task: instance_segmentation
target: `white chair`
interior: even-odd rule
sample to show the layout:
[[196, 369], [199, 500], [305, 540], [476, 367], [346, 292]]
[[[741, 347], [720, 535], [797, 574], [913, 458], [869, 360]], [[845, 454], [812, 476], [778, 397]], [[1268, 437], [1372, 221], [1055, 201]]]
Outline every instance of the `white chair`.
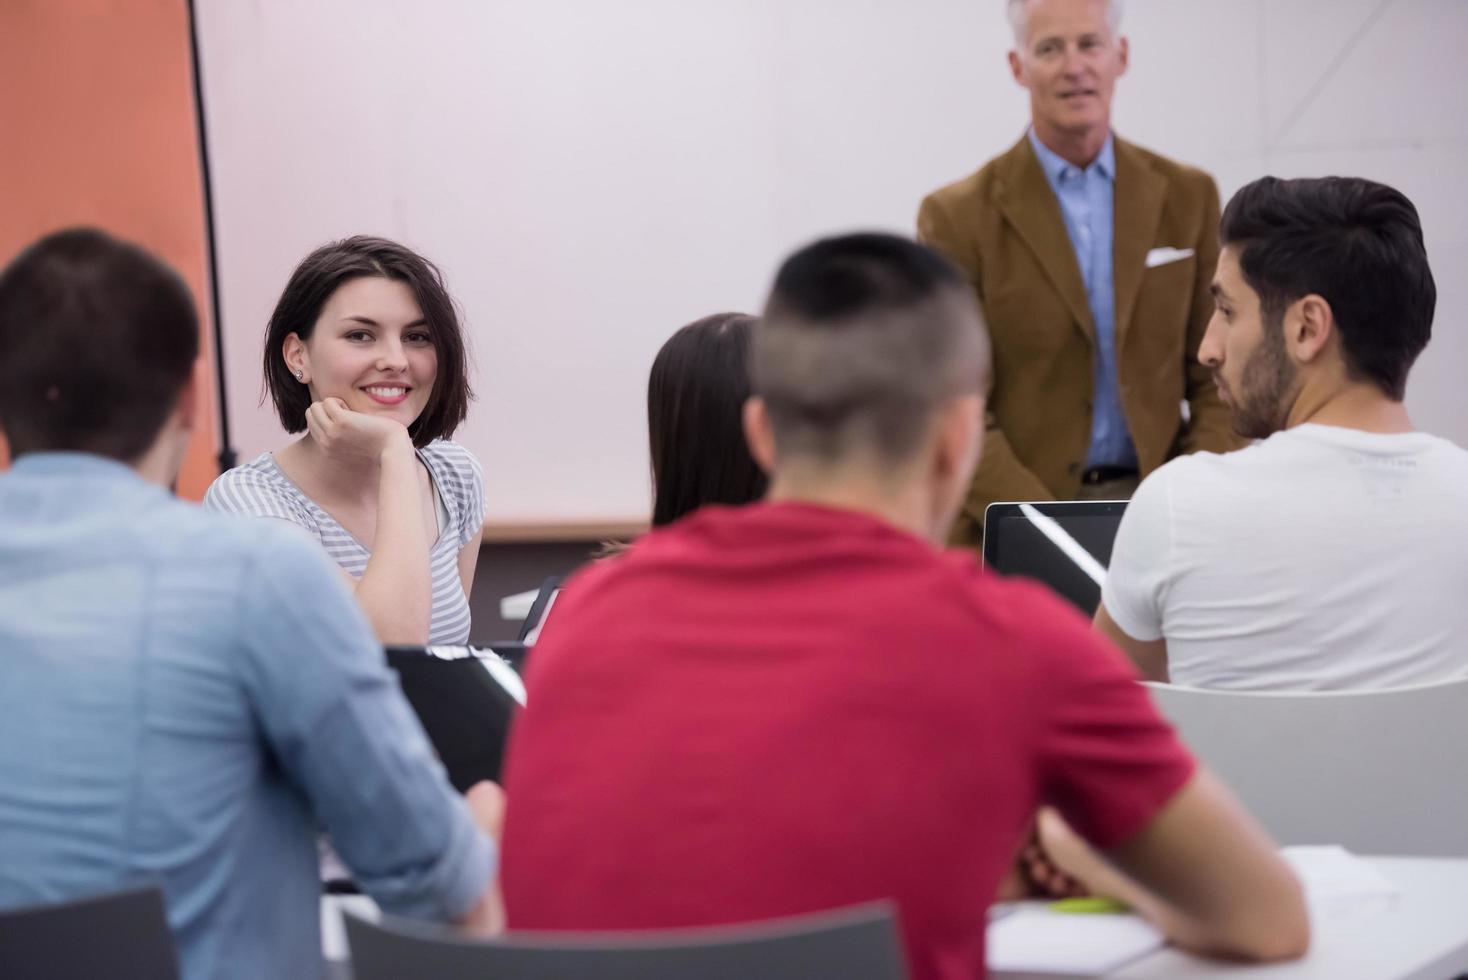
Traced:
[[1155, 702], [1202, 761], [1226, 783], [1281, 844], [1339, 844], [1361, 854], [1468, 857], [1468, 768], [1462, 755], [1468, 748], [1468, 683], [1468, 679], [1405, 688], [1352, 692], [1239, 692], [1206, 690], [1148, 683]]

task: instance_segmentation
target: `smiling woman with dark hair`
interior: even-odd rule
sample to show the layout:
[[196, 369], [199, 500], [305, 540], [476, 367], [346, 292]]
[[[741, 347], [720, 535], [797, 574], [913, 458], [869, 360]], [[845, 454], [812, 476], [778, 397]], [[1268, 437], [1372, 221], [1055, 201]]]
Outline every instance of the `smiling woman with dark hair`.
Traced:
[[348, 575], [357, 597], [382, 642], [454, 644], [467, 642], [470, 622], [468, 601], [482, 532], [484, 502], [482, 470], [468, 451], [447, 439], [465, 416], [470, 397], [465, 346], [458, 317], [438, 269], [409, 249], [382, 239], [359, 236], [321, 246], [296, 268], [269, 321], [264, 346], [264, 381], [285, 431], [306, 434], [277, 453], [267, 453], [217, 478], [204, 502], [215, 510], [288, 521], [311, 531]]
[[652, 365], [648, 387], [648, 422], [654, 488], [653, 527], [667, 525], [705, 504], [742, 505], [762, 497], [768, 482], [746, 446], [742, 428], [742, 410], [750, 394], [748, 359], [755, 317], [721, 312], [681, 327], [661, 348]]

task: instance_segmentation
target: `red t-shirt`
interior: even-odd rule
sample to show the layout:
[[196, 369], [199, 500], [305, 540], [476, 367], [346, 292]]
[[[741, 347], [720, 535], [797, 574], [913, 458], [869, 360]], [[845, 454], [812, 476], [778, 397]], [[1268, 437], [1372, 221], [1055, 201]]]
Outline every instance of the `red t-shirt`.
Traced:
[[881, 898], [895, 899], [914, 980], [983, 976], [986, 911], [1038, 803], [1053, 803], [1081, 834], [1106, 849], [1137, 833], [1191, 776], [1193, 763], [1120, 654], [1097, 638], [1078, 614], [1038, 586], [984, 574], [969, 554], [946, 553], [870, 515], [801, 504], [708, 509], [642, 539], [626, 555], [597, 564], [570, 582], [529, 660], [528, 704], [513, 730], [507, 763], [508, 809], [502, 877], [511, 928], [522, 929], [636, 929], [732, 923], [815, 911]]

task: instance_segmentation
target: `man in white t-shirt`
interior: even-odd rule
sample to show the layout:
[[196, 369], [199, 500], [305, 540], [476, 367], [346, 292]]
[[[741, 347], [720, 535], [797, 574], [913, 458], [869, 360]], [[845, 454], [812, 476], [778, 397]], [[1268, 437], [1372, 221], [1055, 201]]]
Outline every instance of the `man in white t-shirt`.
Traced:
[[1400, 686], [1468, 675], [1468, 452], [1445, 440], [1414, 430], [1403, 403], [1407, 373], [1429, 339], [1436, 295], [1415, 207], [1395, 189], [1353, 177], [1291, 181], [1264, 178], [1239, 190], [1221, 216], [1222, 249], [1212, 289], [1217, 307], [1200, 348], [1239, 434], [1262, 441], [1229, 455], [1199, 454], [1170, 461], [1142, 482], [1120, 525], [1096, 627], [1124, 648], [1147, 677], [1192, 686], [1241, 690], [1328, 689]]

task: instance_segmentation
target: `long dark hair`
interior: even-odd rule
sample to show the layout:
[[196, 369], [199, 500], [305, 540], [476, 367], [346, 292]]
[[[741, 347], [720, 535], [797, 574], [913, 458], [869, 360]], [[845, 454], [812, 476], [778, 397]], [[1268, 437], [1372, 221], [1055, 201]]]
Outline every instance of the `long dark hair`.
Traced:
[[743, 435], [741, 410], [750, 393], [748, 364], [754, 318], [745, 314], [723, 313], [709, 316], [682, 327], [664, 344], [654, 360], [648, 384], [648, 419], [654, 491], [653, 527], [665, 525], [706, 504], [742, 505], [762, 497], [768, 480], [750, 454]]

